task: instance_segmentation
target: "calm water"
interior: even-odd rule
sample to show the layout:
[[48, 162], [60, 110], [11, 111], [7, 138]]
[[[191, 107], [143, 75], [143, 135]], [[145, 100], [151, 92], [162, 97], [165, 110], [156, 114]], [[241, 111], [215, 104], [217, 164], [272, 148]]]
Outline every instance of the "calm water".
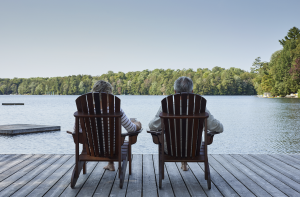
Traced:
[[[209, 153], [296, 153], [300, 153], [300, 99], [268, 99], [258, 98], [254, 96], [204, 96], [208, 101], [207, 106], [211, 113], [224, 124], [224, 133], [215, 136], [213, 144], [209, 146]], [[74, 123], [73, 113], [76, 111], [75, 100], [78, 96], [31, 96], [12, 95], [8, 96], [0, 96], [0, 103], [11, 102], [24, 102], [25, 106], [4, 106], [0, 105], [0, 125], [9, 124], [36, 124], [61, 126], [61, 131], [31, 134], [21, 135], [9, 137], [0, 135], [0, 153], [5, 154], [12, 154], [16, 153], [21, 154], [37, 153], [56, 154], [74, 154], [75, 147], [71, 136], [65, 132], [68, 130], [72, 131]], [[133, 153], [157, 153], [157, 146], [153, 144], [151, 135], [145, 132], [149, 121], [155, 115], [164, 96], [119, 96], [121, 99], [121, 105], [128, 117], [138, 118], [142, 123], [144, 130], [138, 137], [138, 141], [133, 147]]]

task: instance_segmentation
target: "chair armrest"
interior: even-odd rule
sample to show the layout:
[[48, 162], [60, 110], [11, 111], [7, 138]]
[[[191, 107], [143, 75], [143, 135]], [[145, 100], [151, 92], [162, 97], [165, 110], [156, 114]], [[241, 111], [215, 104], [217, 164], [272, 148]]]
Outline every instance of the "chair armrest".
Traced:
[[136, 136], [140, 133], [141, 133], [143, 129], [140, 129], [140, 130], [132, 132], [127, 133], [123, 133], [122, 132], [121, 137], [126, 137], [127, 136], [131, 137], [132, 136]]
[[158, 130], [150, 130], [146, 132], [149, 133], [153, 135], [157, 135], [156, 136], [161, 134], [161, 129], [160, 131]]

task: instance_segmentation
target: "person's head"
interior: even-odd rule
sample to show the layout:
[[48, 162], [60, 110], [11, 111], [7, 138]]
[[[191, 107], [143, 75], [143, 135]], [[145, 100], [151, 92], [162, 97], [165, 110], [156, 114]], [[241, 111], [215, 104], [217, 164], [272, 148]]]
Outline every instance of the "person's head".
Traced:
[[110, 94], [112, 94], [113, 88], [110, 83], [102, 80], [100, 80], [96, 82], [95, 83], [92, 90], [94, 92], [101, 92], [99, 93], [104, 92]]
[[181, 76], [183, 77], [179, 77], [174, 83], [174, 89], [175, 93], [179, 93], [183, 92], [192, 93], [193, 91], [193, 82], [189, 77]]

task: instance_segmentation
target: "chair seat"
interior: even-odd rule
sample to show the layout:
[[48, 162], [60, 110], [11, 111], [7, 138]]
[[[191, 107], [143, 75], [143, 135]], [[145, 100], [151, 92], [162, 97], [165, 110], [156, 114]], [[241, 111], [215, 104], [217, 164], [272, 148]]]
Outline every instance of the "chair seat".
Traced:
[[[119, 160], [118, 156], [108, 157], [101, 157], [91, 156], [86, 154], [82, 154], [80, 155], [79, 156], [79, 160], [82, 161], [117, 161]], [[121, 146], [122, 156], [121, 160], [126, 160], [128, 151], [129, 143], [128, 141], [124, 141], [124, 144]]]
[[205, 160], [204, 143], [203, 141], [201, 148], [200, 149], [200, 155], [198, 155], [194, 157], [176, 157], [167, 155], [163, 156], [165, 157], [165, 162], [182, 162], [180, 161], [185, 162], [204, 162]]

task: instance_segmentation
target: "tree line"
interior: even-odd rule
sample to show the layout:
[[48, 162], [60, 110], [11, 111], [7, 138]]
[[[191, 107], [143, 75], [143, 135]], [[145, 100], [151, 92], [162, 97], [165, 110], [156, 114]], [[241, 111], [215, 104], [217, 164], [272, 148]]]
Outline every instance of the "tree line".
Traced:
[[111, 71], [100, 76], [82, 75], [75, 75], [63, 77], [39, 78], [14, 78], [12, 79], [0, 78], [0, 94], [2, 95], [6, 94], [35, 95], [53, 94], [58, 95], [78, 95], [90, 92], [94, 83], [98, 80], [104, 80], [110, 82], [113, 87], [113, 93], [117, 95], [125, 94], [138, 95], [168, 95], [174, 93], [173, 86], [176, 79], [181, 76], [188, 76], [193, 80], [194, 86], [194, 93], [205, 95], [253, 95], [257, 93], [252, 82], [257, 73], [250, 73], [238, 68], [233, 68], [226, 69], [219, 67], [215, 67], [211, 70], [206, 68], [199, 68], [195, 71], [191, 69], [174, 70], [170, 69], [165, 70], [163, 69], [147, 70], [125, 73], [121, 72], [115, 73]]
[[284, 39], [278, 41], [284, 47], [280, 50], [274, 52], [271, 57], [269, 62], [262, 62], [260, 57], [256, 58], [253, 64], [251, 69], [251, 73], [257, 74], [253, 81], [254, 86], [258, 94], [261, 94], [265, 92], [270, 92], [274, 96], [283, 96], [287, 95], [291, 93], [296, 93], [300, 88], [300, 30], [296, 27], [292, 27], [288, 32]]

